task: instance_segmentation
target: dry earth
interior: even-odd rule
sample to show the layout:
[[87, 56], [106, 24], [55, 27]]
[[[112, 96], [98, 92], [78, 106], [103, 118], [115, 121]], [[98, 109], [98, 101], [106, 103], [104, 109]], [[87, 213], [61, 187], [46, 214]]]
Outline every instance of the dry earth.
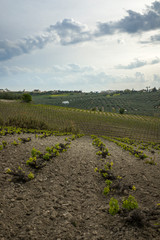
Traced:
[[[15, 183], [8, 180], [12, 177], [4, 172], [8, 168], [14, 168], [20, 166], [27, 171], [30, 171], [25, 163], [31, 156], [31, 150], [34, 147], [44, 153], [47, 146], [50, 147], [57, 143], [65, 143], [64, 136], [52, 136], [42, 139], [35, 138], [33, 134], [20, 134], [22, 135], [4, 136], [0, 138], [0, 143], [4, 140], [8, 142], [6, 148], [0, 151], [0, 240], [7, 240], [13, 239], [34, 240], [116, 240], [153, 239], [158, 240], [160, 232], [158, 228], [156, 229], [152, 228], [153, 223], [160, 223], [160, 212], [156, 204], [160, 202], [160, 155], [155, 155], [157, 165], [149, 165], [144, 163], [144, 160], [139, 160], [123, 151], [115, 144], [102, 139], [112, 156], [107, 157], [107, 161], [113, 161], [114, 165], [112, 171], [115, 176], [123, 176], [122, 185], [136, 185], [136, 192], [125, 188], [124, 192], [112, 192], [105, 196], [103, 194], [103, 190], [105, 186], [105, 182], [101, 175], [93, 171], [95, 167], [103, 167], [104, 163], [99, 156], [96, 155], [97, 149], [93, 146], [91, 137], [84, 136], [71, 142], [70, 148], [59, 156], [48, 162], [45, 167], [35, 173], [35, 178], [29, 182], [23, 183]], [[123, 197], [132, 194], [138, 202], [140, 209], [152, 216], [149, 220], [144, 219], [144, 226], [140, 227], [133, 222], [130, 224], [126, 221], [123, 214], [110, 215], [108, 211], [110, 198], [114, 197], [121, 202]], [[31, 137], [31, 142], [15, 146], [10, 144], [14, 140], [18, 140], [18, 137]]]

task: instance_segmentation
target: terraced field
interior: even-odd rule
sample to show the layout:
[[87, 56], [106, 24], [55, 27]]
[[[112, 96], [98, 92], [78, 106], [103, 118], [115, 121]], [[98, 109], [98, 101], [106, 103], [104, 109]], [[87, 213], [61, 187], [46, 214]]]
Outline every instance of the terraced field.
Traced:
[[[27, 240], [31, 239], [68, 240], [87, 240], [91, 239], [96, 240], [127, 239], [153, 239], [158, 240], [160, 232], [160, 183], [159, 179], [160, 167], [160, 147], [158, 142], [147, 142], [121, 138], [104, 138], [93, 135], [67, 135], [60, 133], [35, 130], [8, 128], [4, 127], [0, 133], [0, 165], [1, 169], [0, 182], [0, 212], [1, 216], [0, 225], [0, 239], [6, 240], [15, 239], [23, 239]], [[130, 154], [129, 149], [141, 151], [148, 157], [140, 158], [134, 154]], [[113, 204], [113, 200], [118, 200], [118, 208]], [[135, 200], [127, 203], [129, 198]]]

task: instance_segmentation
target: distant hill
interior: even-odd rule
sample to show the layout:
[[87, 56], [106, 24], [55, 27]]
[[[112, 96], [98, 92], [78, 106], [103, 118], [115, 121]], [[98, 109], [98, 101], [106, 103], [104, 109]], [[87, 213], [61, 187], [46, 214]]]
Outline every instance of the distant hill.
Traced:
[[70, 108], [75, 108], [89, 110], [93, 110], [118, 113], [120, 108], [125, 108], [125, 114], [133, 114], [138, 115], [155, 116], [160, 117], [160, 90], [156, 90], [158, 91], [146, 92], [141, 91], [135, 92], [134, 91], [106, 94], [108, 93], [67, 93], [54, 95], [46, 94], [40, 93], [42, 94], [33, 94], [32, 97], [34, 104], [43, 104], [59, 106], [66, 106]]

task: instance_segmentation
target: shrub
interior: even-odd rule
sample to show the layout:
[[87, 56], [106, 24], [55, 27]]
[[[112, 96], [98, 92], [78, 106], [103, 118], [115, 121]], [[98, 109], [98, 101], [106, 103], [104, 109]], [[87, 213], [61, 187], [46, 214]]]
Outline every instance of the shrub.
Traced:
[[26, 93], [24, 93], [21, 98], [22, 101], [28, 103], [32, 101], [32, 98], [30, 94]]
[[119, 111], [120, 114], [124, 114], [125, 109], [124, 108], [120, 108]]

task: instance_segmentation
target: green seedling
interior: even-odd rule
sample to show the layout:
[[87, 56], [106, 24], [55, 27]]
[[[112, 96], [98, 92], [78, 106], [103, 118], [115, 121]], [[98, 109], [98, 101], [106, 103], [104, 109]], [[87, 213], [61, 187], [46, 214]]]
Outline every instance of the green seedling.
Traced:
[[117, 178], [118, 179], [122, 179], [122, 177], [118, 175]]
[[106, 185], [109, 186], [112, 184], [112, 181], [107, 179], [108, 180], [105, 180]]
[[36, 162], [37, 158], [35, 157], [31, 158], [33, 157], [30, 157], [29, 160], [26, 161], [26, 164], [31, 166], [36, 165]]
[[43, 154], [43, 159], [49, 161], [51, 156], [51, 154], [47, 153], [44, 155]]
[[16, 146], [21, 143], [18, 143], [14, 140], [11, 144], [15, 146]]
[[106, 171], [111, 170], [112, 170], [113, 162], [109, 162], [111, 163], [107, 162], [104, 167]]
[[33, 148], [31, 152], [32, 157], [36, 157], [41, 155], [41, 152], [37, 150], [34, 148]]
[[130, 211], [131, 210], [138, 208], [138, 204], [135, 198], [136, 197], [134, 197], [131, 195], [129, 195], [128, 199], [124, 199], [123, 202], [122, 207]]
[[108, 186], [104, 188], [103, 193], [105, 196], [109, 194], [108, 193], [110, 192], [110, 187]]
[[12, 172], [10, 168], [9, 167], [6, 171], [7, 174], [10, 174]]
[[52, 150], [54, 156], [57, 157], [55, 156], [59, 156], [59, 151], [57, 149], [53, 148], [53, 152]]
[[52, 152], [53, 148], [47, 147], [46, 146], [46, 150], [50, 155]]
[[28, 175], [28, 177], [30, 180], [34, 179], [34, 175], [31, 171]]
[[136, 191], [136, 188], [133, 184], [132, 189], [134, 191]]
[[5, 148], [7, 144], [7, 142], [6, 141], [2, 141], [3, 147]]
[[118, 200], [114, 198], [111, 198], [109, 204], [110, 208], [109, 209], [109, 213], [112, 215], [114, 215], [118, 213], [119, 211], [119, 207]]

